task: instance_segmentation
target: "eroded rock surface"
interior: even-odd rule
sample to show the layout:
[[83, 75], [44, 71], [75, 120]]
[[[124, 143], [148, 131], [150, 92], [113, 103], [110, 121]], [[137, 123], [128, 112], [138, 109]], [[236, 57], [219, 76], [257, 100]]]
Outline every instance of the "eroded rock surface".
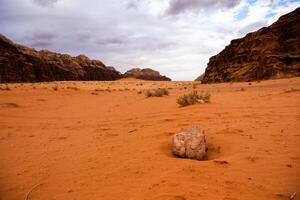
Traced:
[[106, 67], [100, 60], [92, 60], [82, 54], [76, 57], [64, 54], [55, 53], [47, 50], [37, 51], [35, 49], [16, 44], [0, 33], [0, 82], [31, 82], [54, 81], [77, 80], [115, 80], [121, 78], [122, 74], [111, 67]]
[[134, 68], [132, 69], [127, 71], [124, 75], [124, 77], [130, 77], [140, 79], [146, 80], [159, 81], [171, 81], [171, 79], [167, 77], [160, 74], [159, 72], [149, 68], [142, 69], [138, 68]]
[[201, 83], [229, 82], [230, 81], [253, 81], [257, 80], [279, 78], [296, 76], [300, 76], [300, 8], [297, 8], [296, 10], [279, 18], [277, 22], [268, 27], [265, 27], [255, 32], [247, 34], [245, 37], [238, 39], [232, 40], [230, 44], [225, 49], [215, 56], [211, 57]]
[[205, 160], [206, 158], [206, 154], [207, 148], [204, 131], [203, 129], [195, 127], [194, 127], [190, 129], [183, 129], [178, 133], [172, 136], [172, 151], [174, 155], [185, 158], [185, 157], [188, 158], [200, 160]]

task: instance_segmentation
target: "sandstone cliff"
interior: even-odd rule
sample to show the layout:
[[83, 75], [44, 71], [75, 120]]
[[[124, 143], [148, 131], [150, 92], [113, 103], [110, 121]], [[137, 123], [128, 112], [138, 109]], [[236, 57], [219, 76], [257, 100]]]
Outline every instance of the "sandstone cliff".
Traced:
[[30, 82], [53, 81], [76, 80], [115, 80], [122, 77], [121, 73], [110, 67], [106, 67], [100, 60], [90, 60], [87, 56], [81, 55], [75, 57], [65, 54], [60, 54], [44, 50], [40, 51], [16, 44], [11, 41], [4, 36], [0, 34], [0, 82]]
[[277, 22], [268, 27], [265, 27], [255, 32], [247, 34], [246, 36], [240, 39], [232, 40], [230, 44], [222, 51], [218, 55], [211, 57], [205, 72], [202, 82], [205, 83], [221, 82], [236, 81], [248, 81], [287, 77], [296, 76], [300, 76], [300, 8], [297, 8], [296, 10], [279, 18]]
[[165, 76], [159, 75], [161, 74], [157, 71], [153, 70], [149, 68], [142, 69], [138, 68], [134, 68], [132, 69], [127, 71], [124, 75], [124, 77], [130, 77], [140, 79], [146, 80], [161, 81], [171, 81], [171, 79]]

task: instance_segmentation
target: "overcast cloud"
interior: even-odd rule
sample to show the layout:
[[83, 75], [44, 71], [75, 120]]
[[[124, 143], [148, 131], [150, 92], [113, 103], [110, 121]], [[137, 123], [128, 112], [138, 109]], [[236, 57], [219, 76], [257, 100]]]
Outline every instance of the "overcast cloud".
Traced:
[[16, 42], [38, 49], [46, 49], [75, 56], [79, 54], [84, 54], [94, 59], [100, 60], [109, 66], [115, 66], [118, 70], [123, 72], [133, 67], [150, 67], [157, 70], [175, 80], [192, 80], [203, 73], [210, 57], [220, 52], [233, 39], [241, 37], [247, 33], [269, 25], [278, 19], [280, 15], [288, 13], [300, 6], [300, 0], [177, 0], [91, 0], [87, 1], [81, 0], [0, 0], [0, 32]]

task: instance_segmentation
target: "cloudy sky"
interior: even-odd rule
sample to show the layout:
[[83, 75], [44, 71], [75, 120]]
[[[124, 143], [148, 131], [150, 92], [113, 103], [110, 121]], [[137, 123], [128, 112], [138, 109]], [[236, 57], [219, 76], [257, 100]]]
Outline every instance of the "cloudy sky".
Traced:
[[204, 72], [209, 58], [222, 50], [232, 39], [242, 37], [247, 33], [268, 25], [276, 21], [280, 15], [285, 14], [300, 6], [300, 0], [87, 0], [0, 0], [0, 32], [16, 42], [38, 49], [46, 49], [75, 56], [83, 53], [93, 59], [99, 59], [109, 66], [115, 66], [117, 70], [123, 72], [133, 67], [150, 67], [175, 80], [192, 80]]

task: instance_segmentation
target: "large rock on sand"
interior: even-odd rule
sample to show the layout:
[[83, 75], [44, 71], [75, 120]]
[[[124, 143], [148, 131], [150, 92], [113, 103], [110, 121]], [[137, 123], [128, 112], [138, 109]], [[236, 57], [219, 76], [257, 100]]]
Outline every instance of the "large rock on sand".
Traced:
[[188, 158], [200, 160], [204, 160], [206, 157], [206, 150], [207, 152], [204, 130], [200, 128], [194, 127], [190, 129], [182, 129], [181, 132], [177, 133], [178, 134], [173, 135], [172, 142], [172, 152], [177, 156], [185, 158], [185, 157]]

